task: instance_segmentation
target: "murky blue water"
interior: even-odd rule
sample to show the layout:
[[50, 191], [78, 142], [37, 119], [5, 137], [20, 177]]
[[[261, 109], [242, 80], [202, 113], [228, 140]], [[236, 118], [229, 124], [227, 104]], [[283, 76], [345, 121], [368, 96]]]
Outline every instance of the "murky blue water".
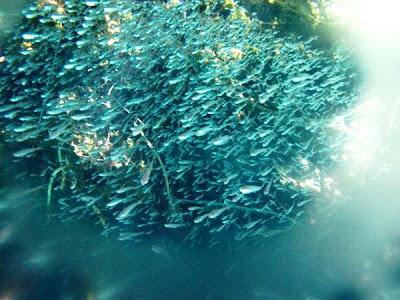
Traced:
[[[44, 197], [40, 190], [31, 192], [23, 187], [9, 187], [1, 194], [0, 254], [0, 289], [3, 299], [398, 299], [396, 293], [399, 282], [399, 237], [395, 230], [390, 234], [382, 235], [380, 226], [369, 223], [360, 212], [351, 211], [359, 204], [344, 208], [327, 222], [321, 219], [314, 225], [271, 238], [267, 244], [261, 247], [247, 247], [232, 249], [209, 250], [205, 247], [193, 247], [183, 246], [162, 237], [138, 244], [123, 242], [99, 235], [102, 231], [87, 220], [79, 220], [63, 223], [58, 220], [46, 220], [45, 215]], [[353, 195], [357, 198], [378, 197], [385, 192], [380, 190], [376, 196], [360, 191]], [[393, 218], [393, 224], [398, 223], [395, 214], [391, 215], [386, 212], [385, 218]]]

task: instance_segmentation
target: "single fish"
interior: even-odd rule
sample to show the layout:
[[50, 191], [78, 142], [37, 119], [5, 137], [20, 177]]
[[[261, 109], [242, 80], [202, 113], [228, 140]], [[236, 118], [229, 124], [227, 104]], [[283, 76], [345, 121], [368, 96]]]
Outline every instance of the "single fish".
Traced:
[[180, 77], [175, 79], [169, 80], [169, 84], [172, 85], [176, 84], [184, 80], [184, 78]]
[[187, 139], [193, 136], [194, 134], [195, 133], [191, 131], [187, 131], [183, 133], [179, 135], [178, 134], [178, 139], [182, 141]]
[[263, 185], [259, 186], [253, 185], [245, 185], [240, 188], [240, 192], [243, 194], [247, 194], [254, 193], [260, 191], [263, 187]]
[[74, 115], [70, 117], [73, 120], [78, 121], [88, 119], [90, 119], [90, 116], [88, 115], [76, 114], [78, 115]]
[[50, 140], [58, 138], [61, 134], [67, 132], [67, 131], [69, 124], [66, 125], [54, 130], [48, 130], [48, 135], [49, 135], [48, 139]]
[[66, 15], [58, 14], [53, 14], [50, 16], [53, 21], [58, 21], [66, 18], [67, 17]]
[[264, 195], [267, 195], [269, 193], [272, 183], [272, 178], [266, 186], [263, 192]]
[[210, 88], [205, 87], [205, 88], [198, 89], [197, 88], [196, 93], [200, 94], [204, 94], [209, 92], [215, 89], [214, 87], [208, 87]]
[[266, 93], [259, 96], [259, 102], [260, 104], [264, 104], [265, 102], [269, 100], [269, 99], [272, 95], [271, 93], [269, 94]]
[[27, 131], [20, 134], [16, 137], [16, 141], [18, 142], [22, 142], [29, 139], [33, 139], [37, 137], [41, 132], [42, 131], [38, 129], [34, 129], [36, 130]]
[[309, 79], [312, 77], [310, 74], [304, 73], [303, 74], [299, 74], [299, 75], [293, 78], [292, 77], [292, 81], [296, 83], [299, 82]]
[[261, 221], [261, 219], [245, 224], [244, 226], [246, 229], [250, 229], [256, 225], [257, 223]]
[[174, 228], [172, 229], [177, 228], [185, 227], [187, 226], [186, 224], [174, 223], [167, 223], [163, 225], [165, 226], [163, 227], [170, 228]]
[[196, 224], [201, 222], [206, 218], [207, 218], [209, 214], [208, 213], [206, 214], [198, 216], [195, 220], [194, 218], [194, 223], [196, 223]]
[[297, 204], [297, 207], [300, 207], [306, 204], [307, 203], [312, 201], [312, 199], [308, 199], [303, 201], [302, 201]]
[[37, 151], [43, 149], [40, 147], [36, 147], [38, 148], [31, 148], [23, 149], [18, 151], [13, 154], [14, 157], [20, 158], [31, 155], [33, 153]]
[[130, 205], [125, 208], [118, 214], [117, 218], [118, 220], [122, 220], [129, 216], [130, 212], [137, 206], [140, 204], [140, 200], [139, 202], [134, 203]]
[[110, 202], [106, 205], [108, 209], [109, 208], [112, 208], [117, 205], [125, 201], [125, 199], [114, 199], [114, 200]]
[[222, 207], [224, 208], [216, 209], [214, 210], [209, 213], [208, 216], [211, 220], [212, 219], [216, 218], [226, 210], [230, 207]]
[[100, 3], [97, 1], [85, 1], [85, 5], [91, 7], [98, 5]]
[[39, 34], [31, 33], [26, 33], [22, 35], [22, 38], [26, 40], [33, 40], [38, 38], [41, 37]]
[[202, 208], [203, 207], [197, 206], [190, 206], [192, 207], [188, 207], [188, 209], [189, 211], [198, 210]]
[[154, 159], [153, 160], [147, 170], [144, 172], [140, 181], [141, 183], [141, 185], [146, 185], [148, 182], [152, 171]]
[[201, 137], [199, 136], [203, 136], [207, 134], [213, 130], [213, 127], [209, 126], [207, 126], [202, 128], [201, 128], [197, 130], [195, 134], [197, 135], [195, 136]]
[[250, 152], [250, 156], [252, 156], [253, 157], [258, 155], [262, 153], [267, 151], [267, 149], [265, 148], [258, 148], [260, 149], [255, 149]]
[[226, 177], [223, 181], [223, 182], [225, 185], [229, 183], [232, 179], [236, 178], [239, 174], [238, 173], [234, 173]]
[[221, 136], [212, 140], [211, 142], [212, 144], [217, 146], [226, 144], [232, 137], [228, 135], [223, 135], [225, 136]]
[[117, 190], [116, 191], [117, 194], [121, 194], [136, 188], [132, 187], [127, 186], [129, 187], [124, 187]]
[[237, 195], [233, 198], [232, 198], [231, 202], [235, 203], [240, 200], [243, 195], [244, 194], [239, 194]]
[[266, 90], [266, 94], [267, 92], [268, 94], [273, 92], [278, 89], [279, 85], [277, 84], [275, 84], [271, 86]]
[[29, 130], [31, 130], [37, 127], [35, 126], [37, 125], [29, 124], [31, 125], [28, 124], [24, 125], [23, 125], [19, 127], [14, 128], [13, 131], [17, 133], [20, 133], [25, 132]]
[[261, 176], [265, 176], [269, 174], [273, 169], [275, 167], [267, 167], [267, 168], [263, 170], [263, 171], [259, 173]]

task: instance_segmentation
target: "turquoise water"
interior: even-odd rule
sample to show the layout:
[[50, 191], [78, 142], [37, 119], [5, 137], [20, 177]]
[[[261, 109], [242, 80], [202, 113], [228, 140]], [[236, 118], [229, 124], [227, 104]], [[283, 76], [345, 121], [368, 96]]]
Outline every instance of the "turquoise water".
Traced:
[[[391, 80], [386, 81], [380, 68], [376, 82], [372, 80], [369, 52], [353, 46], [353, 41], [339, 38], [331, 47], [317, 42], [315, 37], [298, 36], [243, 17], [240, 6], [203, 5], [200, 1], [186, 2], [172, 1], [167, 5], [126, 1], [45, 1], [24, 11], [23, 21], [18, 17], [25, 3], [12, 1], [0, 6], [1, 29], [4, 37], [0, 49], [1, 92], [0, 109], [0, 299], [288, 299], [372, 299], [400, 299], [400, 245], [396, 180], [399, 175], [397, 112], [400, 106]], [[389, 81], [390, 90], [377, 84]], [[364, 99], [367, 93], [374, 95], [372, 102]], [[391, 65], [391, 78], [397, 74]]]
[[[45, 221], [43, 198], [40, 191], [30, 191], [20, 187], [14, 187], [3, 191], [1, 201], [1, 270], [0, 285], [2, 296], [11, 299], [380, 299], [381, 295], [386, 295], [384, 299], [397, 299], [396, 286], [398, 282], [398, 270], [396, 242], [391, 236], [378, 238], [374, 230], [380, 229], [362, 221], [362, 216], [352, 213], [340, 212], [328, 222], [320, 221], [315, 226], [304, 229], [296, 229], [289, 233], [270, 238], [262, 247], [246, 246], [236, 249], [230, 247], [210, 251], [207, 246], [188, 247], [165, 237], [153, 238], [138, 244], [101, 236], [101, 228], [93, 226], [90, 220], [77, 220], [64, 223], [57, 219]], [[368, 197], [361, 192], [358, 197]]]

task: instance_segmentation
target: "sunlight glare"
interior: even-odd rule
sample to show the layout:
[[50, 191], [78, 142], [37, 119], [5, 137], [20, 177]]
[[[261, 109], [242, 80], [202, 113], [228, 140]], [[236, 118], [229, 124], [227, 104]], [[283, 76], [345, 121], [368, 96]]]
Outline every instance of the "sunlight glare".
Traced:
[[383, 0], [379, 1], [375, 0], [355, 0], [351, 1], [347, 0], [335, 0], [330, 9], [330, 13], [341, 23], [348, 27], [353, 33], [369, 36], [378, 34], [387, 36], [400, 35], [400, 20], [398, 17], [398, 12], [400, 9], [400, 1], [394, 0]]

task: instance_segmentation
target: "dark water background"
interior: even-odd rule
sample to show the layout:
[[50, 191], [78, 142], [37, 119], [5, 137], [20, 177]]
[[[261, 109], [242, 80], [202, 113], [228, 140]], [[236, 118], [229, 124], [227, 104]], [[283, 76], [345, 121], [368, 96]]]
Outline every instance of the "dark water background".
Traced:
[[[245, 246], [239, 249], [232, 248], [209, 250], [205, 247], [190, 247], [180, 245], [162, 237], [139, 244], [123, 242], [100, 235], [101, 226], [93, 226], [92, 220], [77, 220], [63, 223], [59, 220], [47, 220], [45, 216], [45, 197], [43, 188], [26, 189], [21, 186], [12, 186], [3, 190], [0, 201], [0, 274], [0, 299], [319, 299], [399, 299], [400, 269], [400, 241], [397, 211], [391, 212], [377, 204], [368, 214], [361, 209], [367, 198], [398, 200], [384, 189], [354, 191], [354, 198], [360, 202], [344, 207], [326, 222], [322, 217], [313, 225], [299, 226], [294, 231], [273, 237], [262, 247]], [[386, 222], [379, 222], [374, 214], [380, 214]]]
[[[6, 179], [18, 171], [9, 165], [10, 153], [2, 150], [0, 160], [2, 187], [0, 197], [0, 300], [21, 299], [65, 300], [80, 299], [92, 300], [155, 299], [294, 299], [326, 299], [339, 300], [374, 299], [393, 300], [400, 299], [400, 209], [398, 187], [399, 170], [395, 167], [389, 172], [377, 174], [373, 168], [363, 182], [347, 176], [346, 166], [339, 167], [336, 174], [342, 188], [350, 200], [344, 203], [331, 215], [321, 213], [319, 207], [315, 207], [315, 219], [306, 221], [291, 232], [272, 237], [262, 246], [225, 247], [224, 249], [208, 250], [207, 245], [196, 247], [183, 246], [164, 237], [160, 237], [138, 244], [123, 242], [101, 235], [101, 226], [93, 226], [93, 220], [87, 219], [74, 220], [64, 223], [57, 219], [45, 219], [46, 187], [36, 187], [27, 182], [17, 184]], [[18, 12], [26, 2], [2, 1], [0, 7], [1, 16], [0, 30], [9, 32], [18, 20]], [[388, 144], [395, 153], [398, 149], [398, 142], [392, 142]], [[399, 131], [391, 136], [400, 136]]]

